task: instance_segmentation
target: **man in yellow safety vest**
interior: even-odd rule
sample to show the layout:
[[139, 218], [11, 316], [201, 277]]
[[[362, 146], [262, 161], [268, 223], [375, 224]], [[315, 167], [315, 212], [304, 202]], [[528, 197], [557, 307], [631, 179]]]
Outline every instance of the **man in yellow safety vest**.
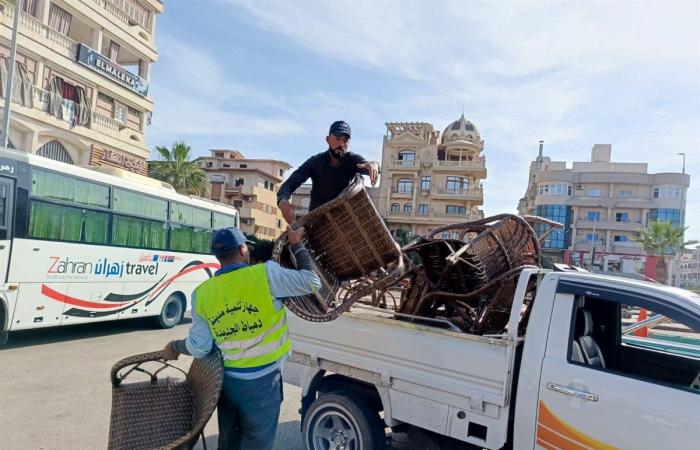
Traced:
[[179, 354], [187, 354], [199, 358], [206, 356], [215, 344], [222, 353], [225, 372], [224, 381], [218, 407], [219, 449], [262, 450], [271, 449], [274, 443], [282, 399], [281, 366], [291, 352], [291, 345], [283, 302], [283, 298], [310, 294], [320, 288], [320, 280], [314, 272], [311, 257], [301, 241], [303, 228], [293, 230], [288, 227], [287, 237], [299, 269], [286, 269], [273, 261], [249, 266], [249, 251], [246, 238], [236, 227], [217, 230], [212, 237], [211, 250], [222, 266], [215, 276], [198, 286], [192, 296], [192, 324], [187, 338], [169, 342], [163, 351], [164, 360], [177, 359]]

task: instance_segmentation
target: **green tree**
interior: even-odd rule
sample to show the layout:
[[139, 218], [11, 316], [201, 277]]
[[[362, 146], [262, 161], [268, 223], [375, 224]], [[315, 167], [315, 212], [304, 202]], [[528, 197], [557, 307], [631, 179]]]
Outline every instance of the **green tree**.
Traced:
[[657, 282], [665, 283], [667, 278], [667, 264], [666, 259], [667, 255], [676, 253], [687, 246], [696, 244], [699, 242], [694, 240], [683, 242], [684, 234], [688, 227], [682, 228], [674, 226], [671, 221], [665, 222], [656, 221], [648, 224], [647, 228], [638, 230], [638, 236], [632, 239], [641, 243], [647, 254], [659, 256], [655, 269]]
[[166, 182], [172, 185], [176, 191], [183, 194], [203, 196], [207, 193], [208, 179], [206, 173], [197, 166], [196, 162], [190, 160], [192, 149], [182, 141], [176, 141], [169, 150], [167, 147], [156, 146], [156, 150], [162, 159], [158, 161], [149, 161], [149, 176], [156, 179]]

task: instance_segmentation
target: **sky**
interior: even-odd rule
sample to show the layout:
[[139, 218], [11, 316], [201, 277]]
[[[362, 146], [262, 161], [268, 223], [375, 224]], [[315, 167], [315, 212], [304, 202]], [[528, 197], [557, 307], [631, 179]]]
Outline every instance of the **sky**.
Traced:
[[279, 158], [297, 167], [309, 156], [324, 150], [329, 123], [340, 118], [349, 122], [354, 133], [349, 150], [380, 162], [386, 121], [427, 121], [440, 131], [462, 114], [476, 125], [485, 143], [488, 177], [484, 183], [484, 213], [515, 212], [526, 187], [529, 164], [537, 155], [539, 140], [544, 140], [544, 154], [557, 161], [588, 161], [593, 144], [612, 144], [613, 162], [647, 162], [649, 173], [681, 172], [684, 152], [691, 185], [687, 194], [687, 238], [700, 239], [700, 9], [700, 1], [534, 2], [401, 1], [167, 0], [157, 21], [156, 42], [160, 58], [152, 70], [150, 94], [154, 102], [153, 120], [146, 132], [149, 147], [168, 146], [180, 139], [192, 147], [194, 156], [204, 156], [213, 148], [237, 149], [249, 158]]

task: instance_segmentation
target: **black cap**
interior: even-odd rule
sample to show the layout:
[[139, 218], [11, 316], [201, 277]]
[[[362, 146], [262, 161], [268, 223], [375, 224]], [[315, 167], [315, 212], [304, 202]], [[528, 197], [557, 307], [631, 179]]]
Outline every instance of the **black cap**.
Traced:
[[351, 138], [351, 129], [348, 123], [344, 121], [336, 121], [331, 124], [329, 131], [329, 135], [340, 136], [344, 134]]

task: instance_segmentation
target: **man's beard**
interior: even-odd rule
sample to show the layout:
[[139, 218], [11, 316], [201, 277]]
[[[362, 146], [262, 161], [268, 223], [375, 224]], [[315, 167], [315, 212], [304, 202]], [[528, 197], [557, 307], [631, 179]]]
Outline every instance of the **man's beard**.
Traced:
[[341, 159], [344, 157], [346, 152], [345, 151], [342, 147], [338, 147], [334, 149], [331, 148], [330, 150], [331, 152], [336, 158]]

